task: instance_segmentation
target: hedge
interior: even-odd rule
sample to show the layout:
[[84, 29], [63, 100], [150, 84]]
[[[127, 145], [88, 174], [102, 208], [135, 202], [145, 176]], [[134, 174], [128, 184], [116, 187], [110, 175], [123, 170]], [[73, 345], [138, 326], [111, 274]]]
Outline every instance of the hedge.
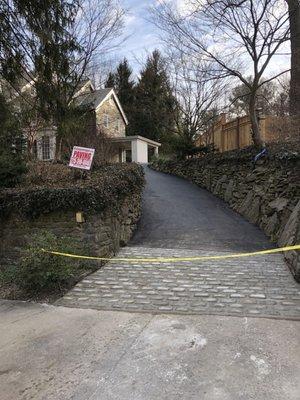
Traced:
[[68, 210], [93, 211], [97, 212], [102, 211], [109, 205], [117, 205], [120, 199], [132, 193], [141, 193], [144, 183], [144, 173], [141, 166], [134, 164], [115, 164], [109, 166], [103, 167], [90, 173], [89, 179], [82, 180], [76, 184], [74, 182], [68, 186], [58, 183], [56, 187], [38, 187], [30, 188], [20, 187], [12, 189], [5, 189], [0, 192], [0, 217], [3, 219], [7, 217], [12, 213], [20, 213], [29, 218], [33, 218], [45, 213]]
[[[254, 165], [254, 159], [256, 155], [262, 151], [255, 146], [250, 146], [245, 148], [228, 151], [223, 153], [213, 152], [198, 158], [191, 158], [179, 161], [175, 159], [164, 160], [159, 158], [151, 162], [150, 167], [160, 170], [163, 166], [173, 171], [179, 168], [187, 168], [190, 166], [194, 169], [196, 164], [200, 168], [208, 165], [212, 167], [225, 164], [226, 165], [236, 165], [248, 163], [250, 167]], [[288, 162], [299, 163], [300, 161], [300, 141], [297, 141], [289, 143], [272, 143], [266, 145], [267, 154], [262, 158], [266, 158], [276, 163], [280, 164]]]

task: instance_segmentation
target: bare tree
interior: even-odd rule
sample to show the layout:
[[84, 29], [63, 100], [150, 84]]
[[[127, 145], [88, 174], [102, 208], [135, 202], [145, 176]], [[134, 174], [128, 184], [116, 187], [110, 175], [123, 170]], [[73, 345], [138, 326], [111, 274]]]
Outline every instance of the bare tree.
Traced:
[[[231, 76], [239, 79], [249, 90], [249, 113], [251, 121], [253, 142], [257, 145], [262, 145], [256, 106], [256, 99], [259, 88], [287, 71], [272, 74], [268, 68], [271, 60], [282, 51], [284, 43], [289, 39], [288, 11], [284, 0], [245, 0], [241, 1], [233, 0], [191, 0], [186, 3], [188, 7], [183, 12], [175, 8], [167, 1], [163, 0], [158, 7], [153, 8], [154, 22], [167, 34], [163, 37], [173, 46], [183, 48], [186, 54], [195, 58], [201, 55], [218, 67], [211, 71], [212, 76], [218, 77]], [[271, 75], [267, 78], [263, 78], [266, 73]], [[252, 75], [251, 81], [247, 78]]]
[[[123, 19], [125, 12], [121, 7], [118, 0], [81, 0], [81, 4], [78, 10], [72, 36], [76, 38], [80, 47], [80, 51], [77, 58], [74, 59], [73, 70], [76, 74], [79, 82], [85, 76], [90, 74], [97, 75], [96, 69], [102, 69], [106, 61], [107, 63], [108, 54], [113, 52], [124, 40], [122, 36], [124, 25]], [[76, 90], [76, 85], [73, 89]], [[75, 93], [70, 93], [71, 96]]]
[[187, 143], [194, 143], [196, 139], [206, 131], [216, 116], [218, 103], [224, 89], [224, 84], [219, 80], [211, 80], [211, 74], [212, 66], [209, 62], [200, 61], [196, 64], [192, 62], [181, 52], [175, 52], [169, 58], [169, 69], [172, 81], [174, 93], [177, 100], [177, 111], [175, 114], [175, 119], [176, 133], [180, 135]]
[[[260, 87], [257, 93], [257, 104], [261, 114], [264, 115], [270, 115], [279, 116], [288, 115], [289, 92], [290, 80], [288, 74], [285, 74], [280, 76], [277, 80], [272, 81]], [[233, 118], [248, 114], [249, 96], [249, 88], [243, 84], [239, 84], [232, 89], [229, 99], [230, 102], [229, 111]]]

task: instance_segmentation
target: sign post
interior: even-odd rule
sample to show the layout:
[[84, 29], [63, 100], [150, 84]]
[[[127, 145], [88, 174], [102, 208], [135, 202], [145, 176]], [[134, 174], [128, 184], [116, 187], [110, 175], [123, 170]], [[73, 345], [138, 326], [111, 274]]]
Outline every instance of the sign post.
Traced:
[[76, 146], [74, 146], [73, 149], [69, 164], [70, 167], [87, 170], [90, 170], [91, 168], [92, 163], [95, 151], [95, 149], [87, 148]]

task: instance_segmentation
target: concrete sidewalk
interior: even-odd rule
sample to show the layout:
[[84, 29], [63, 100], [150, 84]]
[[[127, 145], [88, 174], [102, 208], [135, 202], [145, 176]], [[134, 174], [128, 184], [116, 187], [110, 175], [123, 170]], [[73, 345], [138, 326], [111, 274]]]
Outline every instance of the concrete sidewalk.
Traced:
[[18, 302], [2, 301], [0, 305], [0, 400], [159, 400], [269, 400], [298, 400], [300, 392], [300, 323], [296, 321], [230, 317], [135, 314], [66, 308]]

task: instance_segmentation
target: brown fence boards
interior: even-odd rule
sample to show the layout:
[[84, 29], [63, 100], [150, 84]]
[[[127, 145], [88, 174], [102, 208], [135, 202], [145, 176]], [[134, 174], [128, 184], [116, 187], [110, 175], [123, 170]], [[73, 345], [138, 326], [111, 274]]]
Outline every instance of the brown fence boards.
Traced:
[[[251, 133], [251, 123], [248, 115], [240, 117], [227, 122], [225, 114], [221, 114], [218, 120], [207, 132], [197, 139], [196, 144], [197, 146], [206, 145], [214, 143], [215, 147], [221, 152], [242, 148], [246, 147], [253, 144]], [[278, 131], [277, 127], [279, 122], [279, 117], [269, 116], [264, 116], [260, 118], [260, 126], [262, 138], [265, 142], [270, 142], [278, 139]]]

